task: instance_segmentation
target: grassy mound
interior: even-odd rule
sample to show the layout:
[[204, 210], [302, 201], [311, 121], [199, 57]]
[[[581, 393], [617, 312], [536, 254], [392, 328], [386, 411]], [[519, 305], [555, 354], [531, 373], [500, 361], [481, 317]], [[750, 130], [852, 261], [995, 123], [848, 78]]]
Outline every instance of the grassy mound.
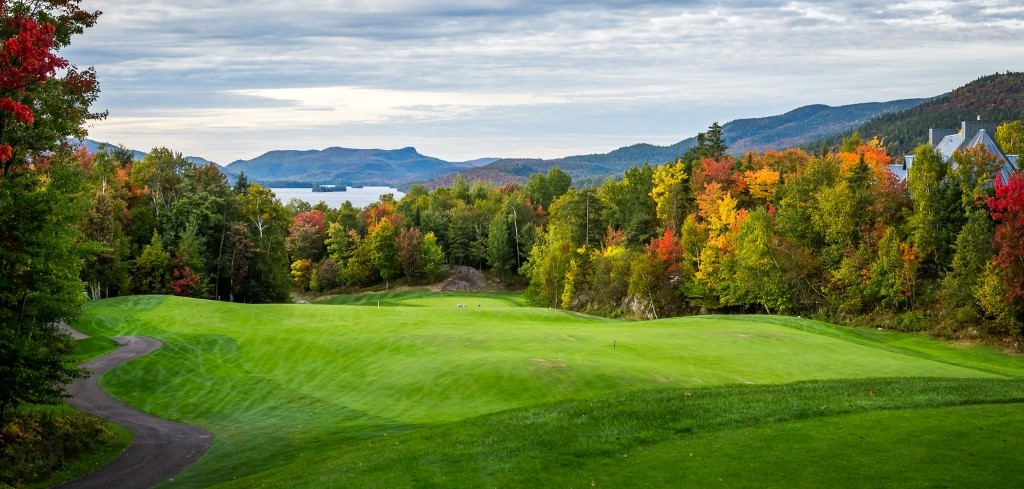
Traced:
[[[374, 478], [404, 485], [464, 483], [469, 486], [528, 484], [545, 480], [580, 486], [586, 472], [558, 469], [558, 465], [618, 467], [632, 452], [663, 445], [666, 458], [695, 437], [749, 428], [716, 420], [707, 431], [669, 399], [719, 399], [696, 410], [748, 421], [747, 402], [731, 397], [734, 389], [783, 410], [763, 419], [770, 424], [805, 419], [811, 407], [850, 405], [851, 409], [827, 408], [821, 414], [887, 409], [917, 409], [976, 403], [1023, 401], [1017, 382], [983, 380], [1024, 376], [1024, 362], [980, 348], [953, 349], [921, 337], [846, 329], [796, 318], [760, 317], [698, 317], [636, 323], [590, 318], [555, 310], [521, 307], [520, 299], [510, 295], [438, 294], [417, 291], [332, 298], [351, 305], [242, 305], [174, 298], [134, 297], [92, 302], [78, 328], [88, 334], [106, 336], [145, 334], [165, 341], [162, 349], [105, 375], [100, 385], [139, 408], [170, 418], [201, 425], [214, 432], [214, 446], [201, 461], [174, 480], [174, 486], [204, 486], [234, 483], [246, 486], [320, 485], [335, 479], [357, 487]], [[590, 420], [562, 416], [590, 404], [636, 408], [609, 415], [582, 449], [572, 449], [572, 429], [583, 429]], [[445, 440], [468, 449], [449, 453], [430, 440]], [[654, 431], [637, 429], [632, 420], [649, 419]], [[833, 380], [915, 376], [912, 380]], [[925, 402], [915, 400], [932, 390], [937, 392]], [[633, 475], [654, 469], [638, 464]], [[819, 382], [771, 387], [811, 379]], [[472, 441], [505, 437], [503, 442]]]

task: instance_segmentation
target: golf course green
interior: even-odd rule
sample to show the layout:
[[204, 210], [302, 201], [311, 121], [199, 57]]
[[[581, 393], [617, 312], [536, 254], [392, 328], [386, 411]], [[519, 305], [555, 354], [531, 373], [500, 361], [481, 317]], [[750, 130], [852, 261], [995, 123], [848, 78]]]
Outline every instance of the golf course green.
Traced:
[[818, 487], [826, 484], [919, 486], [1000, 485], [1024, 479], [1024, 467], [1012, 461], [1024, 446], [1024, 425], [1016, 415], [1024, 405], [1024, 359], [979, 346], [955, 347], [921, 336], [835, 326], [803, 319], [772, 316], [687, 317], [645, 322], [622, 322], [527, 306], [512, 294], [443, 294], [415, 291], [329, 298], [321, 304], [248, 305], [159, 296], [128, 297], [90, 302], [76, 328], [94, 336], [148, 335], [164, 342], [163, 348], [102, 376], [100, 386], [144, 411], [207, 428], [215, 435], [212, 448], [194, 465], [167, 483], [167, 487], [280, 487], [529, 486], [592, 487], [735, 486]]

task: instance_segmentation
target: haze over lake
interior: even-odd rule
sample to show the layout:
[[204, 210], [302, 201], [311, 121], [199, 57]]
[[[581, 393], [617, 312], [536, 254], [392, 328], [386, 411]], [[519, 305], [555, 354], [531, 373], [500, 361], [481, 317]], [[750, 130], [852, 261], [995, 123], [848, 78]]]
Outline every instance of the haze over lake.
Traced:
[[346, 201], [351, 202], [353, 206], [360, 208], [377, 201], [382, 194], [391, 193], [396, 200], [400, 200], [405, 194], [392, 187], [368, 187], [356, 188], [349, 187], [345, 192], [313, 192], [311, 188], [270, 188], [283, 204], [287, 204], [291, 199], [296, 198], [314, 205], [323, 200], [330, 208], [337, 208]]

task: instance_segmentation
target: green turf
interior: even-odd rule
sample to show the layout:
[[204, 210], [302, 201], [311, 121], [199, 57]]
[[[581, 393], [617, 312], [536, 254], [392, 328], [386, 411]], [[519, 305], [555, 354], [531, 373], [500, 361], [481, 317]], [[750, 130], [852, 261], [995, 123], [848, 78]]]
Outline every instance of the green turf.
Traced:
[[91, 337], [78, 340], [75, 341], [75, 358], [79, 363], [83, 363], [94, 358], [107, 354], [117, 348], [117, 343], [107, 337], [99, 336], [91, 336]]
[[[895, 377], [955, 377], [970, 379], [1024, 376], [1021, 359], [1001, 357], [986, 350], [942, 350], [935, 341], [909, 348], [907, 337], [885, 337], [793, 318], [733, 317], [680, 318], [646, 322], [623, 322], [584, 317], [556, 310], [521, 307], [521, 299], [508, 295], [437, 294], [417, 291], [331, 299], [360, 305], [240, 305], [166, 297], [133, 297], [90, 302], [78, 329], [93, 335], [147, 334], [165, 341], [165, 347], [103, 377], [101, 385], [131, 403], [163, 416], [205, 426], [214, 432], [214, 446], [197, 464], [175, 479], [173, 486], [206, 486], [238, 479], [249, 485], [293, 486], [287, 481], [318, 473], [324, 460], [357, 461], [369, 443], [378, 443], [385, 435], [415, 437], [426, 431], [457, 434], [466, 419], [521, 407], [544, 420], [551, 408], [528, 408], [572, 398], [598, 401], [627, 393], [669, 388], [674, 392], [731, 384], [777, 384], [816, 379]], [[470, 466], [471, 472], [499, 471], [504, 455], [489, 455], [491, 462]], [[441, 474], [459, 466], [441, 458], [426, 472]], [[517, 439], [516, 425], [503, 428]], [[535, 465], [521, 470], [537, 472]]]
[[[682, 390], [639, 391], [598, 400], [568, 401], [496, 414], [394, 436], [383, 435], [338, 450], [318, 460], [299, 460], [289, 467], [241, 479], [225, 487], [246, 487], [254, 485], [305, 487], [585, 487], [590, 480], [609, 487], [787, 487], [823, 487], [837, 482], [842, 487], [897, 487], [901, 479], [919, 487], [942, 487], [941, 481], [987, 482], [976, 487], [1007, 487], [1024, 477], [1024, 467], [1010, 463], [1024, 446], [1024, 425], [1016, 414], [1024, 405], [1024, 382], [1017, 380], [909, 379], [866, 379], [850, 381], [813, 381], [775, 386], [730, 386]], [[979, 464], [957, 460], [964, 470], [950, 475], [947, 456], [958, 450], [978, 456]]]
[[635, 458], [646, 458], [645, 465], [678, 464], [677, 473], [686, 474], [682, 480], [669, 476], [651, 480], [651, 485], [665, 487], [682, 483], [691, 487], [748, 487], [755, 481], [761, 486], [796, 488], [845, 487], [890, 487], [913, 488], [958, 487], [1016, 487], [1024, 480], [1024, 469], [1020, 464], [1020, 455], [1024, 449], [1024, 424], [1018, 420], [1023, 404], [1017, 403], [875, 412], [737, 430], [696, 437], [685, 442], [675, 441], [634, 452]]

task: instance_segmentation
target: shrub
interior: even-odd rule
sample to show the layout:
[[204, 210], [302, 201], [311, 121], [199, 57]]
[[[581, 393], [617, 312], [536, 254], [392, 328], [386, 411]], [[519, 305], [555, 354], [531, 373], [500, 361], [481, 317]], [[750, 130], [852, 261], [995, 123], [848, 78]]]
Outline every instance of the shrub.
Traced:
[[0, 428], [0, 484], [15, 486], [39, 480], [60, 469], [97, 446], [115, 441], [115, 435], [106, 429], [102, 419], [93, 415], [65, 409], [46, 409], [26, 410], [9, 415]]

